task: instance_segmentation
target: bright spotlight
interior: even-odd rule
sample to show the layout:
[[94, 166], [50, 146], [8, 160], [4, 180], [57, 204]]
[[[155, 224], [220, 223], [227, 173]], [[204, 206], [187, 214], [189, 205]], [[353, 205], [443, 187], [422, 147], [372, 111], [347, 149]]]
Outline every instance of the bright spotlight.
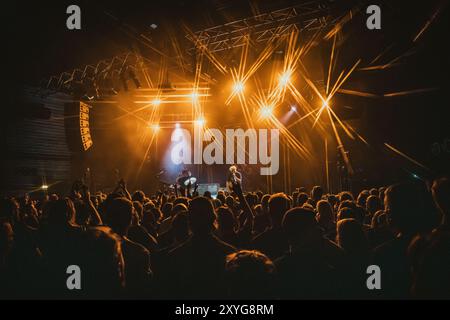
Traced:
[[191, 95], [190, 95], [193, 102], [198, 101], [199, 95], [197, 92], [192, 92]]
[[161, 104], [161, 100], [157, 99], [155, 99], [152, 101], [152, 105], [155, 106], [159, 106]]
[[322, 108], [325, 109], [326, 108], [330, 108], [329, 103], [328, 105], [328, 101], [324, 101], [322, 105]]
[[293, 107], [292, 105], [290, 109], [291, 111], [292, 112], [297, 112], [297, 108], [294, 104]]
[[233, 90], [236, 94], [237, 93], [243, 92], [244, 88], [244, 83], [239, 81], [240, 82], [236, 82], [233, 86]]
[[153, 130], [154, 131], [156, 132], [160, 130], [160, 128], [159, 124], [151, 124], [150, 126]]
[[42, 191], [43, 190], [47, 190], [48, 189], [48, 185], [44, 184], [41, 186]]
[[291, 73], [288, 71], [287, 71], [280, 75], [279, 82], [280, 86], [287, 86], [290, 81], [291, 77]]
[[175, 125], [175, 129], [176, 127], [177, 129], [181, 127], [180, 123], [176, 123]]
[[273, 108], [270, 106], [263, 106], [260, 110], [260, 111], [262, 118], [269, 118], [272, 114]]
[[205, 119], [203, 118], [199, 118], [195, 120], [195, 124], [199, 126], [203, 126], [205, 123]]

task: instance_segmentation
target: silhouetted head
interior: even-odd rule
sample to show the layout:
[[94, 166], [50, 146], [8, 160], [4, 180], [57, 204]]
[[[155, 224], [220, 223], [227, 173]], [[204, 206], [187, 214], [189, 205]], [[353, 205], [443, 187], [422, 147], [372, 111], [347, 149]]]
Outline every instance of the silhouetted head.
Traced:
[[221, 232], [226, 233], [230, 233], [234, 232], [234, 230], [236, 223], [233, 214], [229, 208], [224, 206], [217, 208], [217, 217], [218, 227]]
[[145, 195], [146, 194], [142, 191], [140, 190], [136, 190], [138, 191], [135, 191], [132, 197], [132, 201], [137, 201], [141, 203], [142, 204], [144, 203]]
[[213, 206], [211, 202], [208, 198], [204, 197], [196, 197], [190, 201], [189, 206], [188, 212], [189, 222], [190, 227], [194, 235], [203, 235], [208, 234], [212, 231], [216, 217]]
[[211, 192], [207, 190], [207, 191], [204, 192], [203, 196], [208, 198], [211, 199], [212, 199], [212, 197]]
[[305, 243], [309, 243], [312, 239], [316, 237], [319, 232], [319, 227], [317, 221], [315, 217], [316, 216], [315, 211], [301, 207], [296, 207], [287, 211], [283, 218], [282, 225], [283, 230], [287, 237], [291, 245], [293, 245]]
[[269, 207], [269, 212], [272, 223], [272, 227], [277, 227], [281, 226], [281, 222], [286, 211], [289, 210], [290, 206], [290, 202], [288, 197], [283, 193], [278, 193], [271, 196], [268, 203]]
[[178, 199], [177, 197], [173, 203], [174, 208], [177, 204], [184, 204], [187, 208], [189, 203], [189, 198], [185, 197], [178, 197]]
[[70, 198], [60, 199], [49, 203], [48, 212], [48, 223], [52, 225], [65, 225], [74, 223], [75, 215], [75, 208], [73, 203]]
[[250, 207], [252, 207], [256, 205], [258, 200], [258, 198], [256, 194], [252, 193], [247, 193], [245, 196], [246, 200]]
[[225, 268], [226, 272], [226, 282], [229, 297], [236, 299], [265, 299], [274, 298], [274, 286], [275, 266], [269, 258], [261, 252], [254, 250], [242, 250], [227, 256]]
[[320, 186], [314, 186], [311, 192], [311, 198], [315, 201], [316, 201], [320, 200], [323, 194], [323, 188]]
[[177, 214], [181, 212], [186, 212], [188, 211], [188, 207], [184, 204], [183, 203], [179, 203], [175, 205], [174, 205], [172, 209], [171, 216], [175, 216]]
[[371, 195], [370, 194], [368, 190], [362, 190], [359, 194], [357, 198], [357, 199], [356, 203], [361, 206], [365, 207], [367, 198]]
[[345, 219], [355, 219], [355, 213], [354, 209], [347, 207], [342, 207], [338, 212], [337, 217], [337, 221]]
[[173, 217], [171, 224], [175, 239], [179, 242], [181, 242], [185, 240], [189, 237], [189, 230], [188, 213], [186, 212], [180, 212]]
[[356, 205], [353, 201], [349, 200], [345, 200], [340, 202], [339, 207], [338, 209], [341, 210], [343, 208], [350, 208], [354, 210], [355, 208], [356, 210]]
[[221, 201], [221, 204], [225, 204], [226, 202], [226, 197], [223, 191], [221, 189], [218, 193], [217, 197], [215, 198]]
[[389, 222], [401, 232], [408, 234], [414, 234], [420, 231], [427, 231], [430, 227], [430, 217], [432, 213], [427, 202], [429, 198], [427, 195], [427, 191], [423, 185], [415, 182], [410, 182], [393, 185], [388, 188], [385, 193], [385, 210], [388, 216]]
[[382, 205], [381, 200], [377, 197], [379, 196], [372, 195], [368, 197], [366, 201], [366, 211], [371, 215], [375, 213], [377, 211], [382, 209]]
[[126, 236], [129, 228], [131, 224], [133, 213], [133, 203], [129, 200], [125, 198], [117, 198], [110, 202], [106, 209], [106, 221], [113, 231], [122, 236]]
[[387, 226], [387, 216], [384, 210], [379, 210], [373, 214], [371, 222], [371, 226], [373, 229]]
[[165, 202], [167, 203], [164, 203], [161, 209], [162, 214], [164, 219], [169, 217], [171, 214], [173, 206], [173, 204], [169, 202]]
[[19, 206], [18, 202], [14, 199], [1, 199], [0, 210], [0, 221], [5, 221], [9, 222], [13, 224], [15, 222], [19, 219]]
[[354, 219], [341, 219], [337, 224], [337, 236], [336, 236], [338, 244], [346, 253], [351, 254], [355, 254], [359, 255], [368, 253], [368, 242], [366, 237], [363, 231], [360, 223]]
[[304, 205], [307, 202], [308, 198], [309, 198], [307, 193], [303, 192], [302, 192], [300, 193], [299, 193], [297, 201], [297, 205], [300, 207]]
[[332, 207], [333, 209], [334, 207], [338, 202], [338, 197], [332, 194], [329, 194], [327, 197], [328, 202], [329, 202]]
[[227, 195], [226, 200], [225, 202], [228, 207], [232, 209], [234, 208], [235, 202], [232, 196], [228, 196]]
[[121, 246], [120, 238], [107, 227], [96, 227], [87, 229], [82, 235], [80, 242], [80, 250], [78, 253], [79, 261], [75, 262], [81, 268], [82, 286], [82, 290], [81, 294], [85, 293], [90, 298], [117, 298], [120, 291], [125, 285], [124, 274], [124, 263]]
[[317, 213], [316, 217], [319, 224], [323, 225], [327, 225], [330, 223], [334, 222], [334, 214], [331, 206], [329, 202], [325, 200], [321, 200], [317, 203], [316, 207]]
[[339, 194], [339, 201], [342, 202], [347, 200], [352, 201], [354, 200], [353, 195], [348, 191], [344, 191]]
[[158, 208], [151, 208], [147, 210], [144, 210], [142, 224], [150, 234], [155, 235], [156, 233], [157, 227], [157, 223], [159, 218], [157, 217], [158, 211], [160, 212]]

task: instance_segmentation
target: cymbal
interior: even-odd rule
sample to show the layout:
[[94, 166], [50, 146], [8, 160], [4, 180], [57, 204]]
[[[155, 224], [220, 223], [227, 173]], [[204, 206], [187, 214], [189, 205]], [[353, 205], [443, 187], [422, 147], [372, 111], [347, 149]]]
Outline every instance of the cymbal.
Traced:
[[190, 177], [184, 181], [184, 185], [187, 186], [190, 184], [193, 184], [198, 180], [194, 177]]

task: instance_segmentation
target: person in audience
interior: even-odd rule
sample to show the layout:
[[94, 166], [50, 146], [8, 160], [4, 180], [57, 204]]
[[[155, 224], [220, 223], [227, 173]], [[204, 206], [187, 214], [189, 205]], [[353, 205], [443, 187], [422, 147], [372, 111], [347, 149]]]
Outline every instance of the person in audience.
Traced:
[[429, 211], [430, 207], [428, 203], [429, 199], [425, 186], [417, 182], [406, 182], [389, 186], [385, 193], [385, 210], [389, 225], [395, 233], [395, 238], [385, 243], [374, 249], [373, 254], [373, 263], [379, 266], [383, 273], [383, 290], [376, 293], [381, 297], [392, 299], [409, 298], [412, 281], [411, 271], [412, 267], [407, 255], [407, 250], [410, 243], [413, 238], [420, 233], [426, 233], [431, 231], [432, 227], [430, 217], [433, 213]]
[[139, 201], [133, 201], [133, 212], [132, 221], [131, 225], [128, 230], [128, 239], [142, 245], [151, 253], [157, 250], [158, 243], [155, 237], [151, 235], [141, 223], [143, 216], [143, 207]]
[[217, 222], [218, 226], [216, 234], [221, 240], [236, 247], [240, 247], [238, 235], [236, 231], [237, 227], [237, 222], [234, 217], [233, 214], [229, 208], [224, 206], [220, 207], [216, 210], [217, 214]]
[[364, 222], [368, 224], [371, 224], [372, 218], [374, 214], [378, 211], [382, 209], [382, 204], [380, 198], [377, 198], [379, 197], [375, 195], [371, 195], [367, 198], [365, 207], [366, 209], [366, 214]]
[[371, 229], [367, 232], [367, 236], [369, 241], [369, 246], [373, 249], [384, 243], [393, 239], [395, 235], [393, 231], [390, 227], [388, 222], [386, 213], [382, 210], [378, 210], [380, 211], [375, 212], [371, 220]]
[[366, 271], [369, 264], [369, 243], [360, 223], [352, 218], [341, 219], [337, 224], [337, 233], [336, 240], [338, 245], [344, 251], [345, 257], [344, 267], [342, 269], [341, 276], [343, 279], [342, 283], [345, 288], [344, 292], [346, 298], [358, 299], [367, 298], [368, 294], [366, 283], [367, 275]]
[[448, 271], [450, 268], [450, 230], [449, 226], [450, 204], [450, 181], [446, 176], [435, 180], [432, 185], [431, 192], [434, 202], [440, 214], [440, 222], [436, 228], [429, 234], [421, 234], [415, 237], [408, 249], [409, 256], [413, 263], [413, 283], [411, 289], [412, 296], [416, 298], [427, 299], [450, 299], [450, 275]]
[[307, 202], [309, 198], [308, 194], [304, 192], [300, 192], [302, 193], [299, 193], [297, 201], [297, 205], [298, 207], [302, 207], [306, 202], [307, 204]]
[[81, 274], [81, 290], [67, 290], [67, 287], [59, 296], [53, 298], [82, 299], [109, 299], [128, 298], [130, 297], [125, 290], [126, 282], [125, 269], [125, 261], [122, 250], [122, 242], [120, 236], [112, 232], [110, 228], [103, 226], [98, 226], [88, 229], [80, 236], [80, 244], [71, 265], [79, 266]]
[[117, 234], [121, 241], [121, 243], [125, 265], [125, 280], [127, 292], [131, 297], [140, 297], [146, 294], [145, 290], [149, 288], [152, 275], [150, 264], [150, 255], [148, 250], [142, 245], [128, 239], [128, 232], [131, 226], [134, 208], [132, 202], [124, 197], [113, 199], [106, 208], [106, 224]]
[[174, 205], [172, 209], [170, 218], [164, 220], [159, 229], [158, 239], [158, 243], [159, 241], [161, 247], [166, 247], [171, 244], [174, 240], [174, 234], [172, 228], [172, 221], [174, 217], [178, 214], [182, 212], [187, 212], [188, 210], [186, 205], [182, 203], [177, 203], [179, 204]]
[[356, 204], [362, 207], [365, 207], [366, 205], [367, 198], [371, 195], [370, 194], [368, 190], [362, 190], [359, 194], [356, 201]]
[[[291, 194], [254, 191], [244, 192], [240, 183], [232, 184], [229, 192], [220, 190], [215, 200], [210, 194], [181, 196], [170, 190], [147, 194], [140, 190], [130, 193], [124, 180], [119, 181], [116, 188], [109, 193], [98, 191], [93, 196], [81, 181], [75, 182], [67, 197], [62, 194], [40, 195], [28, 194], [0, 199], [0, 298], [50, 299], [119, 299], [128, 298], [183, 299], [367, 299], [388, 298], [449, 299], [450, 277], [450, 185], [447, 176], [435, 180], [428, 186], [416, 179], [387, 187], [373, 188], [360, 191], [356, 200], [350, 191], [324, 195], [323, 189], [315, 185], [309, 197], [303, 186]], [[366, 285], [368, 265], [380, 266], [382, 274], [382, 290], [369, 290]], [[83, 290], [67, 290], [69, 266], [80, 266]]]
[[280, 297], [284, 299], [296, 299], [333, 298], [337, 297], [340, 290], [339, 277], [339, 271], [342, 267], [344, 259], [343, 251], [335, 244], [324, 237], [321, 229], [317, 221], [315, 212], [309, 209], [296, 207], [291, 209], [286, 212], [282, 220], [282, 229], [289, 243], [288, 251], [282, 256], [275, 260], [275, 265], [279, 274], [280, 280], [280, 287], [279, 289]]
[[254, 207], [255, 215], [253, 222], [252, 231], [252, 235], [255, 236], [266, 231], [266, 229], [270, 227], [270, 219], [267, 211], [263, 209], [263, 205], [259, 204]]
[[345, 201], [348, 201], [353, 202], [354, 200], [354, 198], [351, 192], [347, 191], [343, 191], [339, 193], [339, 203], [341, 203]]
[[252, 246], [265, 254], [272, 259], [279, 257], [288, 249], [288, 242], [281, 228], [281, 223], [284, 215], [290, 207], [290, 203], [288, 197], [282, 193], [278, 193], [271, 196], [269, 200], [269, 214], [272, 226], [262, 233], [252, 239]]
[[173, 298], [210, 299], [226, 297], [226, 292], [223, 281], [224, 268], [227, 255], [236, 251], [235, 247], [222, 241], [213, 234], [216, 215], [210, 199], [203, 197], [196, 197], [189, 202], [188, 213], [188, 220], [192, 235], [189, 239], [169, 252], [168, 261], [165, 280], [167, 285], [164, 289]]
[[334, 241], [336, 237], [336, 223], [335, 223], [333, 210], [330, 204], [327, 200], [321, 200], [317, 203], [316, 210], [317, 211], [316, 218], [321, 228], [322, 228], [324, 235], [327, 239]]
[[232, 299], [273, 299], [277, 298], [276, 285], [276, 275], [275, 266], [271, 260], [265, 255], [258, 251], [254, 250], [242, 250], [235, 253], [230, 254], [226, 257], [225, 272], [225, 281], [227, 288], [227, 298]]

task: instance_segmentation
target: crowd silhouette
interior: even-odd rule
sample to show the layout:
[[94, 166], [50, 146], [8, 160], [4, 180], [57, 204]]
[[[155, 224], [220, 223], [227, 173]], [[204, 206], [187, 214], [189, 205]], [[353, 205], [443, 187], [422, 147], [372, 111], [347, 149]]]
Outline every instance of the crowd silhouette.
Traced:
[[[148, 195], [139, 190], [130, 195], [124, 180], [119, 181], [116, 189], [108, 194], [101, 192], [92, 195], [86, 186], [77, 181], [68, 196], [52, 194], [39, 199], [29, 197], [0, 199], [0, 298], [7, 299], [220, 299], [450, 299], [450, 181], [444, 177], [427, 184], [420, 181], [412, 181], [361, 191], [357, 196], [346, 190], [337, 194], [329, 194], [316, 185], [309, 194], [301, 187], [291, 194], [282, 193], [244, 192], [239, 183], [234, 183], [233, 192], [222, 191], [214, 198], [208, 193], [183, 197], [167, 192]], [[69, 290], [66, 283], [69, 265], [77, 265], [81, 271], [81, 290]], [[381, 289], [369, 290], [367, 267], [377, 265], [381, 271]]]

